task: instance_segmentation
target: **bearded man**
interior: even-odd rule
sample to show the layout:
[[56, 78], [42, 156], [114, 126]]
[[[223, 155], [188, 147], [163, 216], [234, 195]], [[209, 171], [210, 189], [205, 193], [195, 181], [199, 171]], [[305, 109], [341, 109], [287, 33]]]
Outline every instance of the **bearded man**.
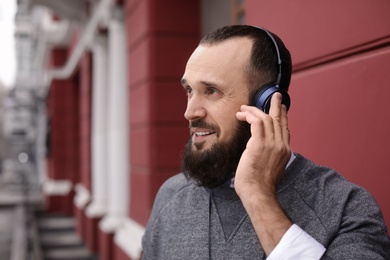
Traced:
[[390, 259], [390, 241], [381, 211], [371, 194], [362, 188], [349, 182], [332, 169], [318, 166], [290, 148], [287, 112], [290, 104], [287, 92], [291, 76], [291, 57], [283, 42], [274, 34], [262, 28], [243, 25], [223, 27], [204, 37], [189, 59], [181, 82], [188, 99], [185, 117], [189, 121], [190, 137], [183, 154], [183, 172], [167, 180], [158, 192], [143, 240], [143, 259], [238, 259]]

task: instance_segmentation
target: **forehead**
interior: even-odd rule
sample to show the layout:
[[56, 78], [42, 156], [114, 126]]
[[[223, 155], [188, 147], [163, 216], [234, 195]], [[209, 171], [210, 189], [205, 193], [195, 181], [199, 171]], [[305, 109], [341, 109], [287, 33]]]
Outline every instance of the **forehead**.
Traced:
[[199, 80], [211, 81], [223, 84], [235, 83], [234, 81], [246, 79], [246, 69], [249, 63], [250, 55], [253, 41], [248, 38], [240, 37], [238, 38], [234, 38], [218, 43], [211, 45], [201, 45], [197, 47], [187, 62], [185, 73], [183, 77], [186, 81]]

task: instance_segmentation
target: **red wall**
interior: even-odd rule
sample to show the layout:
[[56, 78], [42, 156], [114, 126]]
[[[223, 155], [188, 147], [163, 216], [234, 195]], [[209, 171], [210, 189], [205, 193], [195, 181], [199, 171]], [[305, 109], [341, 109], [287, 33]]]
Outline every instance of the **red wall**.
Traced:
[[184, 119], [183, 115], [186, 103], [186, 98], [180, 87], [180, 81], [187, 59], [199, 41], [200, 19], [200, 11], [199, 1], [170, 0], [166, 1], [150, 0], [127, 0], [126, 5], [126, 18], [128, 50], [130, 100], [130, 120], [131, 188], [130, 216], [141, 224], [146, 225], [157, 190], [168, 177], [179, 172], [180, 168], [180, 155], [188, 135], [187, 124]]
[[[47, 107], [48, 115], [50, 121], [49, 152], [47, 159], [48, 167], [48, 177], [53, 180], [69, 180], [74, 184], [78, 179], [79, 168], [78, 131], [78, 77], [77, 75], [65, 80], [54, 80], [51, 82], [50, 91], [48, 95]], [[48, 211], [60, 211], [64, 213], [68, 213], [72, 212], [72, 200], [73, 194], [72, 192], [66, 196], [56, 196], [48, 199]], [[64, 49], [54, 49], [51, 54], [51, 66], [56, 67], [61, 66], [67, 58], [67, 51]]]
[[[78, 120], [79, 130], [78, 128], [79, 141], [77, 144], [79, 152], [79, 174], [78, 183], [81, 183], [89, 192], [92, 196], [91, 189], [91, 98], [92, 84], [91, 80], [92, 66], [92, 56], [90, 52], [86, 52], [82, 56], [76, 69], [76, 73], [79, 81], [75, 82], [78, 87], [78, 95], [79, 99], [77, 101], [79, 105], [78, 115]], [[92, 246], [96, 238], [91, 237], [92, 234], [98, 234], [95, 232], [89, 232], [91, 231], [88, 227], [92, 221], [87, 218], [84, 211], [86, 207], [80, 208], [74, 205], [74, 211], [76, 218], [76, 227], [77, 233], [85, 242], [91, 252], [95, 252], [96, 248]]]
[[277, 0], [271, 1], [247, 0], [247, 24], [255, 24], [269, 29], [280, 35], [292, 53], [294, 64], [294, 73], [291, 86], [292, 105], [290, 113], [291, 143], [294, 150], [312, 159], [317, 163], [333, 167], [348, 179], [366, 188], [374, 195], [382, 209], [387, 225], [390, 226], [390, 192], [388, 188], [390, 181], [390, 175], [386, 173], [390, 156], [389, 146], [390, 118], [387, 114], [387, 104], [390, 97], [390, 89], [384, 85], [390, 80], [388, 70], [390, 63], [390, 20], [388, 19], [389, 1], [379, 0], [374, 3], [362, 0], [330, 1], [315, 2], [307, 0], [298, 2]]
[[390, 25], [390, 21], [388, 18], [388, 10], [390, 10], [390, 2], [386, 0], [376, 0], [374, 4], [365, 0], [348, 0], [340, 1], [334, 0], [317, 2], [319, 1], [302, 0], [298, 3], [294, 1], [275, 0], [271, 1], [260, 0], [246, 0], [247, 24], [254, 24], [265, 27], [280, 35], [292, 53], [295, 69], [304, 68], [314, 64], [319, 64], [330, 60], [334, 58], [338, 59], [355, 51], [378, 45], [382, 42], [389, 41]]
[[[53, 80], [50, 89], [48, 100], [48, 113], [50, 121], [51, 121], [50, 152], [48, 159], [49, 163], [52, 164], [51, 170], [48, 174], [53, 179], [68, 179], [74, 181], [78, 178], [78, 151], [77, 147], [78, 139], [78, 119], [77, 117], [78, 109], [77, 76], [64, 80]], [[66, 56], [66, 51], [61, 49], [53, 50], [52, 56], [54, 60], [64, 59]], [[54, 61], [53, 65], [56, 66], [58, 63]]]
[[92, 56], [90, 52], [86, 52], [83, 56], [80, 61], [79, 68], [80, 79], [79, 86], [79, 124], [80, 128], [79, 132], [80, 136], [79, 146], [80, 152], [80, 181], [84, 187], [88, 189], [91, 194], [91, 125], [91, 95], [92, 87], [91, 89], [92, 61]]

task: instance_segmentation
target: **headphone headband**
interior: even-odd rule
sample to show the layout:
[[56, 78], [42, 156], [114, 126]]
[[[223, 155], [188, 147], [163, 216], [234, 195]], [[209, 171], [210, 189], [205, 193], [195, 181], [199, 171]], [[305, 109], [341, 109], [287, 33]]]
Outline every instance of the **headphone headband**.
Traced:
[[290, 83], [290, 73], [292, 73], [288, 71], [288, 69], [291, 65], [288, 51], [285, 46], [281, 39], [278, 36], [271, 32], [261, 27], [254, 26], [257, 28], [266, 33], [269, 38], [272, 42], [275, 48], [277, 58], [278, 66], [278, 73], [277, 78], [275, 83], [281, 87], [283, 89], [288, 89], [288, 87]]
[[275, 84], [273, 85], [263, 87], [256, 92], [251, 103], [266, 113], [268, 113], [270, 108], [270, 104], [271, 98], [274, 93], [278, 92], [282, 94], [282, 102], [286, 107], [287, 110], [289, 110], [290, 104], [290, 98], [286, 90], [287, 90], [290, 83], [291, 75], [291, 61], [289, 53], [287, 49], [279, 37], [276, 35], [263, 28], [254, 27], [266, 33], [268, 37], [272, 42], [274, 46], [277, 59], [278, 67], [278, 73]]

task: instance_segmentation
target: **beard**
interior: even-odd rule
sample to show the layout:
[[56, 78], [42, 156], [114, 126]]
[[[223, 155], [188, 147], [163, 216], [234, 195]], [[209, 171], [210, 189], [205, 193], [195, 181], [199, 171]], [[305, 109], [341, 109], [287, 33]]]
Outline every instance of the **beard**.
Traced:
[[[192, 139], [192, 134], [186, 145], [182, 158], [182, 171], [186, 177], [195, 181], [199, 185], [209, 188], [214, 188], [223, 184], [233, 177], [243, 152], [246, 148], [246, 145], [251, 135], [250, 130], [250, 125], [246, 122], [238, 121], [231, 139], [228, 143], [214, 143], [210, 149], [201, 150], [202, 146], [202, 143], [194, 145], [195, 149], [193, 148]], [[217, 127], [208, 125], [203, 120], [200, 120], [192, 122], [192, 126], [204, 127], [212, 129], [218, 129]], [[218, 138], [219, 130], [216, 133]]]

